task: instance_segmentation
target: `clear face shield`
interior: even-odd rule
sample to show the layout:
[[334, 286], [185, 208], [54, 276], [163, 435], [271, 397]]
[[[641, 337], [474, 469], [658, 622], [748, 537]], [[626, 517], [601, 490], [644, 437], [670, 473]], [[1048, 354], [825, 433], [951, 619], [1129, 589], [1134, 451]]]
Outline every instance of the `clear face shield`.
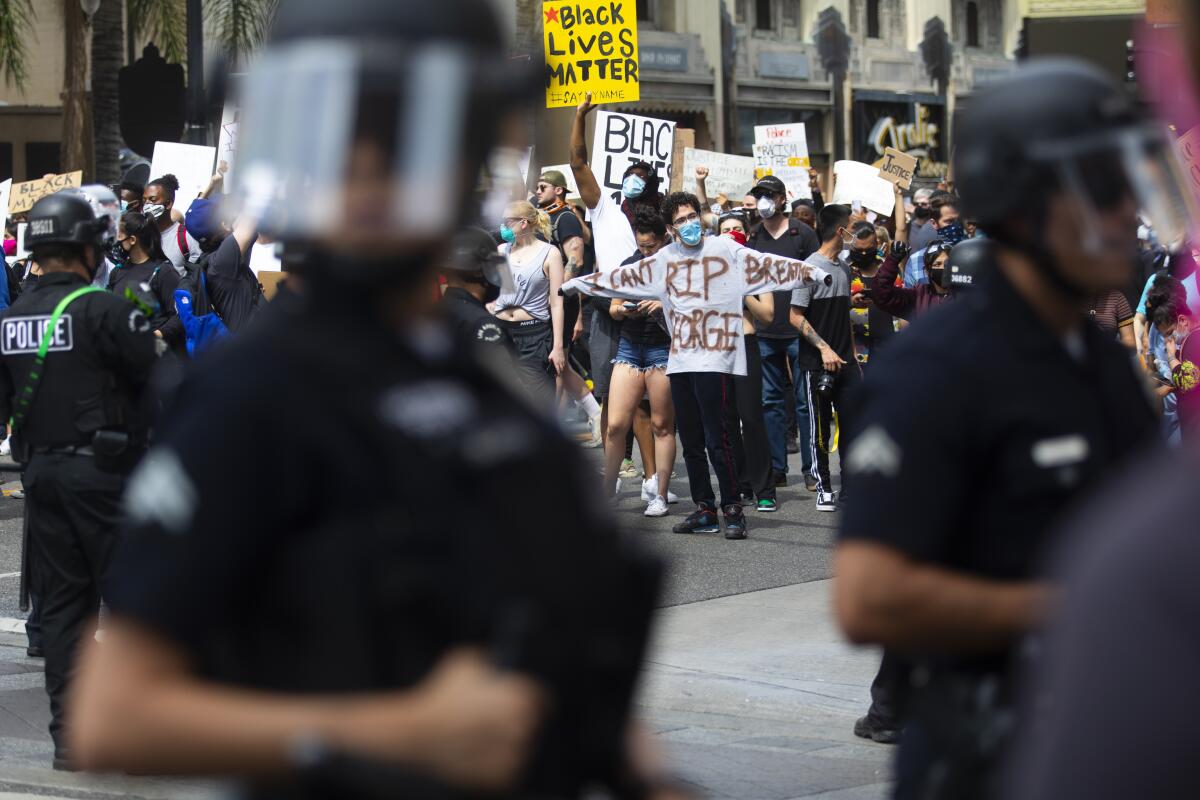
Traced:
[[[250, 214], [264, 232], [284, 241], [319, 242], [364, 255], [378, 255], [444, 241], [459, 223], [476, 176], [466, 173], [479, 165], [471, 163], [482, 97], [488, 97], [507, 72], [504, 61], [489, 65], [463, 48], [435, 43], [398, 53], [395, 44], [313, 39], [267, 48], [242, 85], [236, 184], [231, 195], [234, 214]], [[483, 110], [494, 115], [503, 109]]]
[[1136, 245], [1139, 212], [1150, 223], [1159, 241], [1171, 250], [1181, 247], [1188, 239], [1197, 221], [1194, 199], [1185, 182], [1175, 149], [1165, 130], [1148, 125], [1101, 134], [1093, 138], [1048, 145], [1035, 151], [1034, 156], [1054, 170], [1061, 188], [1075, 201], [1080, 213], [1083, 237], [1081, 243], [1088, 252], [1098, 255]]

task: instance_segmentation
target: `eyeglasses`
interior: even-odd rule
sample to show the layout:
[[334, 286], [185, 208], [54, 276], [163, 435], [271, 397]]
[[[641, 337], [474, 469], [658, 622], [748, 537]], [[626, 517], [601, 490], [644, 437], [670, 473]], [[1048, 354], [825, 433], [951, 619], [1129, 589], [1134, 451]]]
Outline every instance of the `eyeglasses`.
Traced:
[[536, 191], [541, 192], [545, 191], [548, 189], [552, 188], [550, 184], [539, 183], [536, 187]]
[[672, 224], [676, 226], [681, 226], [694, 221], [698, 221], [700, 218], [699, 214], [694, 212], [687, 216], [680, 218], [674, 220]]

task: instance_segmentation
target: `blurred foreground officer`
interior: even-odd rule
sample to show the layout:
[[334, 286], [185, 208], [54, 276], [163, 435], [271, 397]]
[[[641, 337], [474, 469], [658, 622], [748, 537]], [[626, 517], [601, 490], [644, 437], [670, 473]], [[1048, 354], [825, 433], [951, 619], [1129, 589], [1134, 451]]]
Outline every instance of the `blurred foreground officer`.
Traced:
[[156, 358], [151, 322], [127, 300], [91, 285], [104, 253], [116, 237], [116, 197], [111, 195], [111, 215], [98, 217], [84, 194], [63, 192], [39, 200], [30, 211], [26, 238], [43, 273], [39, 282], [6, 310], [0, 323], [0, 414], [13, 422], [13, 458], [27, 465], [23, 480], [27, 498], [30, 587], [40, 604], [46, 687], [51, 706], [50, 732], [55, 746], [54, 767], [67, 767], [64, 727], [64, 703], [75, 654], [86, 621], [99, 611], [101, 582], [115, 553], [121, 497], [128, 475], [145, 444], [136, 411]]
[[[499, 108], [519, 108], [531, 84], [504, 55], [498, 25], [485, 0], [450, 0], [432, 5], [405, 0], [291, 0], [281, 5], [273, 36], [246, 80], [239, 157], [241, 213], [258, 219], [263, 231], [301, 252], [302, 293], [274, 306], [235, 342], [199, 363], [126, 495], [132, 527], [108, 589], [105, 643], [88, 651], [71, 712], [73, 755], [84, 768], [242, 775], [251, 798], [461, 797], [480, 789], [504, 797], [577, 797], [586, 785], [614, 786], [621, 796], [640, 797], [623, 751], [629, 708], [655, 591], [658, 565], [626, 549], [589, 494], [575, 448], [456, 344], [428, 292], [500, 125]], [[537, 516], [504, 516], [535, 473], [544, 478]]]
[[836, 561], [835, 605], [839, 621], [852, 641], [879, 643], [913, 661], [897, 766], [899, 798], [987, 798], [995, 795], [998, 763], [1014, 725], [1014, 669], [1024, 638], [1046, 615], [1051, 592], [1040, 563], [1056, 520], [1090, 487], [1154, 435], [1154, 419], [1127, 352], [1087, 322], [1086, 297], [1127, 284], [1134, 263], [1138, 209], [1161, 209], [1161, 197], [1179, 197], [1178, 185], [1153, 184], [1152, 176], [1167, 176], [1166, 144], [1157, 130], [1140, 127], [1124, 91], [1089, 67], [1066, 60], [1032, 64], [976, 97], [959, 127], [955, 172], [965, 208], [993, 238], [992, 262], [977, 290], [920, 318], [868, 376], [853, 419], [860, 420], [844, 459], [857, 495], [845, 512]]

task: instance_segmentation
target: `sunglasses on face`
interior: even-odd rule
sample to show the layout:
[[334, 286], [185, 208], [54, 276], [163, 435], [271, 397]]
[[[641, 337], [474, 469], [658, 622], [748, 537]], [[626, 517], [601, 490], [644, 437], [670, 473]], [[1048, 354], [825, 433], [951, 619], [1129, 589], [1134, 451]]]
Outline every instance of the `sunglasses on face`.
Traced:
[[699, 214], [694, 212], [687, 216], [679, 218], [674, 220], [673, 225], [677, 226], [681, 226], [693, 221], [697, 221], [700, 219]]

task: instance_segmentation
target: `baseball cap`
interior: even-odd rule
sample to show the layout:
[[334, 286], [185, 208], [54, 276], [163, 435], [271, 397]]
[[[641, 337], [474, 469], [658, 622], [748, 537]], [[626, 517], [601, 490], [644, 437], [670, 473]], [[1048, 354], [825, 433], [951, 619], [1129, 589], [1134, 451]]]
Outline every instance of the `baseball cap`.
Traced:
[[786, 189], [785, 185], [781, 179], [772, 175], [768, 175], [761, 178], [749, 193], [757, 197], [767, 194], [773, 195], [786, 194]]
[[199, 198], [192, 201], [185, 216], [185, 226], [188, 232], [197, 240], [204, 239], [218, 232], [219, 222], [217, 202], [213, 200], [203, 198]]
[[543, 181], [553, 186], [566, 189], [568, 186], [566, 179], [562, 172], [555, 170], [548, 170], [541, 174], [538, 181]]

